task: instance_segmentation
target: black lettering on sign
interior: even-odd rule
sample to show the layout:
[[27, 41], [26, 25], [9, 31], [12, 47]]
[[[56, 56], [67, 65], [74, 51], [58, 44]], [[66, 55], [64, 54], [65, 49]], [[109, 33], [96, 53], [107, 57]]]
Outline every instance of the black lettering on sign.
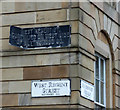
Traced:
[[43, 27], [27, 28], [21, 28], [13, 26], [10, 27], [10, 34], [9, 43], [14, 46], [17, 46], [21, 48], [27, 49], [31, 48], [46, 47], [65, 47], [70, 45], [71, 41], [70, 35], [71, 33], [71, 29], [70, 25], [63, 25], [65, 26], [61, 26], [57, 27], [58, 26]]

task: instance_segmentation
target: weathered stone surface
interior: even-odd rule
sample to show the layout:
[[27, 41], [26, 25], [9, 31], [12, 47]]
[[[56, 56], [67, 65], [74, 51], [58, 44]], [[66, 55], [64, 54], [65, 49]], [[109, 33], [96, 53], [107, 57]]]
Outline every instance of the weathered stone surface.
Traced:
[[119, 85], [120, 85], [120, 76], [119, 75], [115, 75], [115, 83]]
[[43, 12], [45, 11], [41, 12], [37, 12], [36, 17], [36, 22], [39, 23], [51, 22], [62, 21], [66, 21], [67, 19], [67, 10], [66, 9], [63, 9], [59, 10], [55, 10], [49, 11]]
[[84, 79], [92, 83], [93, 85], [94, 83], [94, 72], [91, 71], [81, 66], [79, 66], [79, 73], [78, 73], [80, 78], [83, 79]]
[[0, 30], [2, 30], [1, 33], [0, 38], [9, 38], [10, 31], [10, 27], [0, 27]]
[[69, 104], [69, 97], [52, 97], [46, 98], [48, 97], [44, 98], [31, 98], [30, 94], [19, 94], [19, 98], [18, 101], [20, 106], [31, 105], [50, 105], [63, 104]]
[[78, 56], [77, 55], [79, 54], [75, 53], [68, 53], [64, 54], [61, 54], [60, 57], [60, 64], [74, 64], [78, 63]]
[[103, 15], [104, 17], [103, 21], [104, 19], [104, 29], [107, 33], [108, 31], [107, 32], [108, 26], [108, 18], [105, 14]]
[[70, 103], [73, 104], [80, 104], [80, 92], [78, 91], [72, 91], [71, 94], [71, 98]]
[[120, 98], [119, 97], [115, 97], [116, 107], [120, 108]]
[[114, 35], [120, 36], [118, 34], [118, 29], [119, 31], [118, 26], [118, 25], [112, 21], [111, 32], [110, 33], [110, 37], [111, 41], [113, 41]]
[[69, 73], [69, 66], [67, 65], [62, 65], [64, 66], [61, 65], [59, 66], [50, 66], [42, 67], [38, 67], [24, 68], [24, 79], [33, 79], [31, 80], [36, 79], [51, 78], [59, 78], [68, 77]]
[[2, 2], [2, 13], [7, 13], [14, 12], [15, 8], [15, 3], [13, 2]]
[[111, 26], [112, 22], [110, 18], [108, 18], [108, 22], [107, 31], [109, 35], [111, 31]]
[[7, 39], [3, 39], [5, 40], [0, 40], [0, 43], [3, 45], [0, 46], [0, 50], [5, 51], [13, 51], [22, 50], [20, 48], [13, 46], [9, 44], [9, 40]]
[[1, 87], [2, 91], [0, 91], [0, 93], [8, 93], [9, 91], [9, 82], [0, 82], [0, 85], [2, 85], [2, 89]]
[[24, 93], [32, 91], [31, 90], [31, 81], [12, 81], [14, 82], [9, 82], [9, 93]]
[[61, 2], [36, 2], [36, 9], [38, 10], [42, 10], [55, 9], [63, 7], [62, 6]]
[[52, 54], [54, 55], [50, 54], [51, 55], [47, 54], [49, 55], [37, 55], [36, 58], [36, 64], [39, 65], [47, 65], [60, 64], [60, 54]]
[[85, 67], [91, 70], [92, 71], [94, 71], [94, 61], [86, 56], [81, 54], [79, 56], [80, 61], [79, 59], [79, 64], [80, 64]]
[[29, 56], [14, 56], [6, 57], [2, 57], [2, 67], [17, 67], [30, 66], [35, 66], [36, 64], [36, 57], [33, 55]]
[[91, 42], [94, 47], [95, 43], [95, 38], [91, 29], [85, 25], [83, 23], [79, 22], [79, 33], [83, 36], [84, 36], [91, 41]]
[[79, 8], [75, 8], [71, 9], [67, 9], [67, 20], [78, 20], [79, 18]]
[[115, 68], [118, 70], [120, 70], [120, 60], [116, 60], [115, 63]]
[[90, 41], [83, 36], [79, 35], [79, 46], [89, 52], [93, 54], [94, 54], [94, 48]]
[[13, 2], [15, 7], [14, 11], [17, 12], [31, 11], [32, 11], [36, 10], [36, 6], [37, 2], [14, 2], [16, 3]]
[[118, 37], [114, 35], [114, 37], [112, 41], [113, 51], [114, 51], [118, 48], [119, 44], [118, 45], [119, 41], [119, 38]]
[[99, 32], [98, 35], [98, 39], [105, 43], [105, 44], [109, 45], [109, 44], [105, 35], [101, 32]]
[[115, 53], [114, 51], [115, 60], [116, 60], [120, 59], [120, 49], [116, 49]]
[[86, 14], [83, 10], [79, 9], [79, 20], [85, 24], [93, 30], [94, 36], [96, 39], [97, 37], [97, 32], [98, 34], [97, 30], [97, 26], [95, 20], [96, 19], [93, 19], [90, 15]]
[[9, 69], [2, 69], [2, 80], [22, 80], [23, 78], [23, 68], [13, 68]]
[[78, 47], [79, 41], [78, 43], [79, 39], [79, 35], [77, 34], [72, 34], [71, 37], [71, 46], [74, 47]]
[[71, 104], [79, 104], [85, 107], [90, 108], [94, 108], [94, 102], [91, 101], [84, 98], [80, 96], [80, 92], [78, 91], [72, 91], [71, 94]]
[[69, 69], [70, 69], [69, 65], [62, 65], [64, 66], [61, 65], [59, 66], [54, 66], [49, 68], [53, 69], [51, 71], [52, 75], [51, 73], [51, 78], [60, 78], [69, 77]]
[[104, 29], [104, 16], [103, 12], [99, 11], [99, 15], [100, 23], [100, 28], [101, 30]]
[[[31, 13], [26, 13], [16, 14], [2, 15], [2, 24], [3, 26], [8, 25], [22, 24], [35, 23], [36, 21], [36, 13], [34, 12], [29, 12]], [[23, 18], [23, 16], [24, 16], [24, 17]]]
[[115, 87], [116, 89], [115, 88], [116, 94], [116, 95], [120, 97], [120, 87], [116, 85]]
[[80, 104], [86, 107], [90, 108], [94, 108], [94, 102], [93, 102], [82, 97], [80, 97], [79, 101], [80, 99]]
[[80, 78], [71, 78], [71, 90], [78, 90], [79, 92], [80, 88]]
[[17, 106], [18, 104], [18, 95], [16, 94], [9, 94], [7, 95], [2, 95], [2, 106]]
[[78, 68], [79, 70], [79, 65], [69, 65], [70, 78], [71, 77], [79, 77]]

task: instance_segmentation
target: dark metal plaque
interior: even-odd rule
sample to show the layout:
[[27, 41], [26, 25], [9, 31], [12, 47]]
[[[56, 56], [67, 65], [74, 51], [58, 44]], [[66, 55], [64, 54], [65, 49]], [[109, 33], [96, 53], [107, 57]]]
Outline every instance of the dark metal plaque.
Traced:
[[44, 27], [27, 28], [21, 28], [13, 26], [10, 27], [10, 36], [9, 43], [14, 46], [18, 46], [18, 47], [27, 49], [31, 48], [46, 47], [65, 47], [70, 45], [71, 41], [70, 35], [71, 33], [71, 29], [70, 25], [66, 25], [62, 26], [58, 26]]

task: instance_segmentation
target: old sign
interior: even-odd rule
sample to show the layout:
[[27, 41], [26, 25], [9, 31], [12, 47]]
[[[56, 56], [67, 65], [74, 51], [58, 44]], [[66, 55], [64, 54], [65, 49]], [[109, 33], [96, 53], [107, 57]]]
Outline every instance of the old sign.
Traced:
[[70, 80], [68, 79], [61, 79], [59, 80], [42, 80], [32, 81], [31, 88], [31, 96], [34, 97], [41, 97], [56, 96], [70, 96], [71, 92], [70, 87]]
[[81, 96], [82, 96], [90, 100], [94, 101], [94, 86], [91, 84], [83, 80], [81, 80]]
[[9, 42], [11, 45], [26, 49], [32, 48], [47, 47], [62, 47], [69, 46], [71, 42], [70, 33], [71, 35], [71, 29], [70, 25], [65, 25], [61, 26], [57, 26], [43, 27], [26, 28], [21, 28], [13, 26], [10, 27], [10, 35]]

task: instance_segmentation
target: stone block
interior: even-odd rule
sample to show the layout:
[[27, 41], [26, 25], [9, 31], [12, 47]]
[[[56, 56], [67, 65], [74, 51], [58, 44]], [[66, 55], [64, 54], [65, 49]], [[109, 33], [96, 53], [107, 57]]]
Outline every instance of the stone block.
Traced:
[[79, 35], [77, 34], [72, 34], [71, 37], [71, 46], [74, 47], [78, 47], [79, 41], [78, 43], [79, 39]]
[[24, 68], [23, 71], [23, 79], [26, 80], [31, 79], [32, 80], [37, 79], [50, 78], [51, 78], [51, 70], [52, 66], [51, 69], [48, 65], [47, 67], [34, 67]]
[[116, 107], [120, 108], [120, 98], [119, 97], [115, 97], [115, 99], [116, 105], [115, 103]]
[[26, 79], [33, 79], [31, 80], [36, 79], [53, 78], [59, 78], [68, 77], [69, 73], [69, 66], [67, 65], [62, 65], [58, 66], [52, 66], [38, 67], [24, 68], [24, 76], [23, 74], [25, 80]]
[[79, 92], [80, 88], [80, 78], [71, 78], [71, 90], [78, 90]]
[[36, 17], [36, 22], [39, 23], [51, 22], [62, 21], [66, 21], [67, 19], [67, 10], [65, 9], [60, 9], [62, 10], [57, 10], [47, 11], [43, 12], [45, 11], [39, 12], [37, 12]]
[[15, 12], [20, 12], [31, 11], [35, 11], [36, 9], [37, 2], [16, 2], [14, 3], [15, 5], [15, 10], [14, 8]]
[[18, 95], [16, 94], [4, 94], [6, 95], [2, 95], [2, 104], [3, 108], [5, 106], [18, 106]]
[[90, 58], [82, 54], [80, 54], [79, 57], [80, 61], [79, 59], [79, 64], [92, 71], [94, 71], [94, 61]]
[[53, 54], [50, 54], [46, 55], [37, 55], [36, 57], [36, 61], [37, 65], [54, 65], [52, 64], [56, 65], [54, 64], [60, 64], [60, 54], [55, 54], [51, 55]]
[[80, 99], [80, 104], [84, 106], [85, 107], [90, 108], [94, 108], [94, 102], [91, 101], [82, 97], [80, 97], [79, 101]]
[[55, 9], [62, 8], [60, 7], [65, 6], [65, 4], [61, 4], [61, 2], [36, 2], [36, 9], [39, 10], [44, 10]]
[[10, 32], [10, 27], [0, 27], [1, 31], [2, 29], [1, 35], [3, 36], [0, 36], [0, 38], [9, 38]]
[[78, 70], [79, 72], [79, 65], [69, 65], [70, 77], [78, 77], [79, 75]]
[[74, 64], [78, 63], [78, 58], [77, 53], [64, 53], [66, 54], [61, 54], [60, 57], [60, 64]]
[[[97, 8], [93, 5], [91, 3], [91, 9], [90, 13], [92, 13], [90, 15], [95, 19], [96, 31], [99, 32], [100, 32], [100, 24], [99, 13], [98, 8]], [[100, 2], [99, 3], [100, 5]], [[95, 31], [95, 30], [94, 29], [94, 31]]]
[[104, 16], [103, 12], [99, 11], [99, 15], [100, 23], [100, 28], [101, 30], [104, 29]]
[[69, 4], [69, 2], [62, 2], [61, 4], [62, 8], [68, 8]]
[[107, 45], [109, 45], [108, 40], [107, 40], [105, 35], [101, 32], [99, 32], [98, 35], [98, 39], [105, 43]]
[[104, 13], [103, 17], [104, 15], [104, 30], [106, 30], [107, 32], [108, 26], [108, 18]]
[[113, 41], [114, 35], [120, 36], [118, 34], [118, 29], [119, 31], [118, 25], [116, 23], [112, 22], [111, 28], [110, 37], [111, 41]]
[[114, 35], [114, 37], [112, 41], [113, 48], [113, 52], [114, 51], [118, 48], [119, 44], [118, 45], [119, 39], [118, 37]]
[[120, 86], [120, 76], [119, 75], [115, 75], [115, 83]]
[[115, 53], [114, 51], [114, 56], [115, 60], [116, 60], [120, 59], [120, 50], [118, 49], [116, 49]]
[[79, 35], [79, 46], [89, 52], [93, 54], [94, 54], [94, 50], [95, 51], [93, 46], [89, 40], [87, 39], [86, 38], [86, 37]]
[[11, 13], [12, 11], [12, 14], [15, 10], [15, 3], [13, 2], [2, 2], [2, 13]]
[[2, 69], [2, 80], [22, 80], [23, 78], [23, 68], [13, 68], [9, 69]]
[[14, 56], [6, 57], [2, 57], [2, 65], [3, 69], [5, 67], [17, 67], [30, 66], [35, 66], [36, 64], [36, 57], [33, 55], [29, 56]]
[[78, 91], [72, 91], [71, 94], [71, 98], [70, 103], [73, 104], [80, 104], [80, 92]]
[[29, 12], [31, 13], [26, 13], [14, 14], [10, 14], [2, 15], [2, 24], [3, 26], [8, 25], [14, 25], [19, 24], [23, 24], [36, 23], [36, 12]]
[[115, 88], [116, 95], [120, 97], [120, 87], [116, 85]]
[[110, 34], [112, 21], [110, 20], [112, 19], [108, 18], [108, 23], [107, 30], [108, 34]]
[[9, 93], [9, 82], [0, 82], [0, 85], [2, 85], [2, 89], [1, 87], [2, 91], [0, 91], [0, 93]]
[[13, 46], [9, 44], [9, 40], [7, 39], [3, 39], [5, 40], [0, 40], [1, 45], [2, 44], [0, 48], [0, 50], [5, 51], [16, 51], [14, 50], [18, 51], [16, 50], [22, 50], [20, 48]]
[[118, 70], [120, 70], [120, 60], [116, 60], [115, 63], [115, 68]]
[[9, 82], [9, 93], [22, 93], [31, 92], [31, 81], [12, 81], [14, 82]]
[[56, 66], [50, 67], [51, 69], [51, 74], [52, 72], [51, 77], [52, 78], [62, 78], [69, 77], [69, 67], [70, 69], [69, 65], [59, 65], [61, 66]]
[[91, 29], [85, 25], [83, 23], [79, 22], [79, 31], [80, 35], [81, 35], [87, 38], [87, 40], [88, 38], [94, 47], [95, 44], [95, 38]]
[[72, 23], [71, 21], [71, 25], [72, 29], [71, 27], [71, 33], [79, 33], [79, 22], [77, 21], [73, 21]]
[[46, 98], [48, 97], [44, 98], [31, 98], [30, 94], [19, 94], [19, 98], [18, 101], [20, 106], [35, 105], [47, 105], [45, 106], [50, 105], [66, 104], [69, 104], [69, 97], [52, 97]]
[[70, 9], [67, 9], [67, 20], [78, 20], [79, 18], [79, 8], [74, 8]]
[[83, 79], [84, 79], [92, 83], [93, 85], [94, 83], [94, 72], [87, 69], [81, 66], [79, 66], [79, 73], [78, 73], [80, 78]]

